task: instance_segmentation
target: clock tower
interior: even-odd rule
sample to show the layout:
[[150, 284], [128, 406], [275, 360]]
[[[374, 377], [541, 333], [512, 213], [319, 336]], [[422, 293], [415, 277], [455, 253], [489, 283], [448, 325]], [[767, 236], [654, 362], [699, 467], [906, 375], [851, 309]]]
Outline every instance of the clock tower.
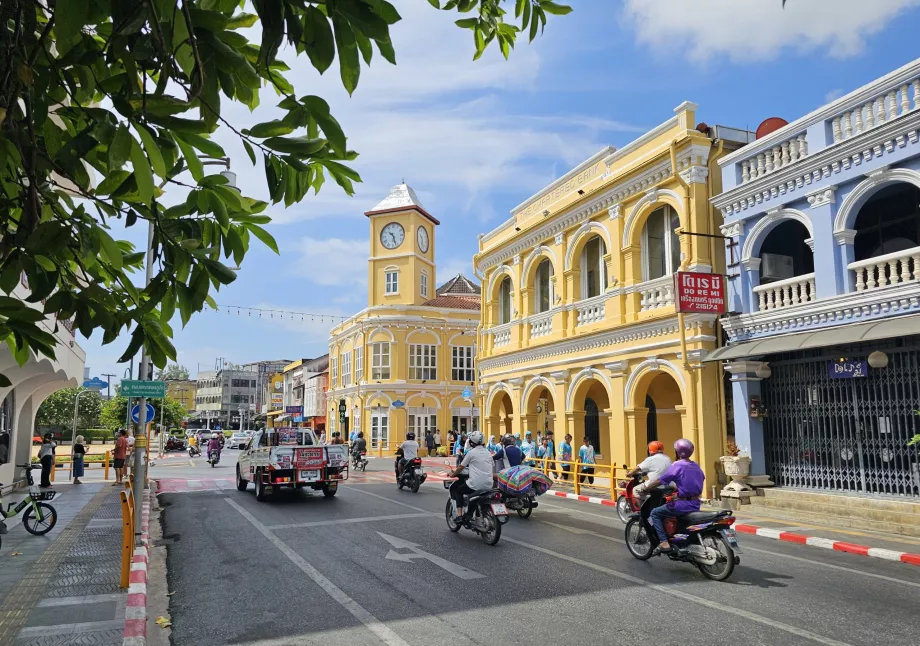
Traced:
[[423, 208], [412, 188], [403, 183], [393, 187], [387, 196], [372, 209], [365, 213], [370, 223], [370, 254], [368, 272], [368, 306], [391, 305], [419, 305], [435, 297], [436, 280], [434, 258], [434, 229], [440, 223]]

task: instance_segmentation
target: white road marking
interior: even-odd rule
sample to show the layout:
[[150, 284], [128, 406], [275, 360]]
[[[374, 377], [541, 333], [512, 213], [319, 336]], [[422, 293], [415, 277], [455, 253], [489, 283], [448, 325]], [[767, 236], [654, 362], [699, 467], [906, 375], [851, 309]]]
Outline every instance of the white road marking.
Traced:
[[464, 580], [472, 580], [486, 577], [484, 575], [442, 558], [419, 549], [420, 545], [403, 539], [377, 531], [380, 536], [396, 549], [408, 549], [412, 552], [408, 554], [390, 550], [385, 558], [391, 560], [410, 562], [415, 558], [425, 559], [457, 577]]
[[771, 555], [783, 559], [789, 559], [809, 564], [856, 574], [900, 584], [920, 588], [920, 582], [908, 581], [884, 575], [868, 572], [858, 569], [816, 561], [809, 559], [775, 552], [758, 548], [751, 548], [746, 543], [743, 547], [745, 552], [754, 552]]
[[236, 509], [243, 517], [302, 571], [331, 597], [363, 624], [383, 642], [389, 646], [410, 646], [391, 629], [383, 623], [312, 566], [295, 551], [265, 527], [250, 513], [231, 498], [225, 498], [226, 502]]
[[398, 505], [426, 514], [437, 515], [436, 513], [428, 510], [405, 503], [383, 496], [361, 489], [349, 488], [346, 490], [360, 493], [369, 496], [394, 504]]
[[274, 531], [289, 529], [317, 527], [334, 525], [358, 523], [415, 518], [430, 516], [429, 512], [423, 513], [399, 514], [385, 516], [361, 517], [311, 522], [266, 526], [267, 530]]
[[631, 583], [650, 588], [658, 592], [718, 611], [731, 614], [799, 636], [829, 646], [849, 646], [846, 642], [842, 642], [778, 621], [744, 610], [716, 602], [662, 585], [649, 583], [645, 580], [602, 566], [535, 545], [506, 537], [505, 541], [558, 559], [577, 564]]

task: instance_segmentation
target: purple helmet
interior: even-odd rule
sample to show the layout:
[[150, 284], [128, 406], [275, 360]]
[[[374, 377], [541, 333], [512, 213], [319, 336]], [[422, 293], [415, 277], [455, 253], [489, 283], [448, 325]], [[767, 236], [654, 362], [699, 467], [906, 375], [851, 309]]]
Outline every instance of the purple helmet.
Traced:
[[693, 443], [686, 439], [680, 439], [675, 442], [674, 447], [675, 452], [678, 459], [689, 459], [694, 451], [694, 447]]

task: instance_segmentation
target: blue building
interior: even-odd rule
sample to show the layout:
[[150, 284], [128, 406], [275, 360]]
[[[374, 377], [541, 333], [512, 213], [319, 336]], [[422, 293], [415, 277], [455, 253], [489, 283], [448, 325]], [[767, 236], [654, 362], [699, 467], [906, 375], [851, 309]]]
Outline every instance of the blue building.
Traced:
[[919, 452], [906, 442], [920, 431], [920, 236], [920, 59], [764, 136], [720, 160], [724, 191], [712, 200], [724, 216], [730, 311], [722, 320], [726, 344], [706, 359], [723, 361], [731, 400], [729, 430], [740, 449], [752, 457], [753, 484], [914, 497], [920, 496]]

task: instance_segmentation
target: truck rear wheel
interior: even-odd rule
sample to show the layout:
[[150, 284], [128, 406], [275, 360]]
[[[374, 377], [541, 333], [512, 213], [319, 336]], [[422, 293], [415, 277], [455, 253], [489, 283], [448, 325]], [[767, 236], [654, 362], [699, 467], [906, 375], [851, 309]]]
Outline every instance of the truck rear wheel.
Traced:
[[265, 490], [265, 485], [263, 479], [261, 470], [257, 470], [255, 476], [255, 488], [256, 500], [260, 502], [266, 501], [268, 499], [268, 495]]
[[248, 481], [243, 478], [239, 465], [236, 465], [236, 486], [239, 491], [245, 491], [248, 485]]
[[331, 485], [325, 484], [322, 488], [323, 495], [328, 498], [331, 498], [335, 496], [337, 492], [337, 485]]

